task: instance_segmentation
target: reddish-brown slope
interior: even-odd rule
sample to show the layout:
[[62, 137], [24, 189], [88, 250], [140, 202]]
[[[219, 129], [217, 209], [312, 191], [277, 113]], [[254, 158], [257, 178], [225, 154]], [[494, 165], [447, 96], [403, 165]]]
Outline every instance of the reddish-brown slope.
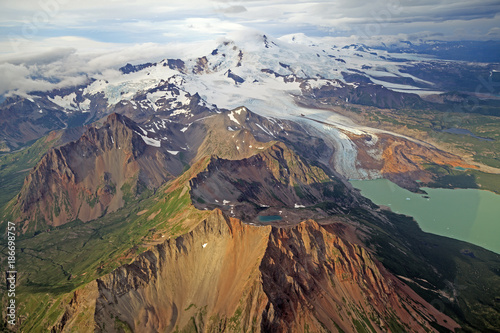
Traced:
[[358, 154], [357, 159], [360, 167], [364, 169], [381, 171], [382, 176], [391, 180], [403, 187], [413, 190], [417, 190], [419, 186], [415, 181], [419, 180], [425, 183], [431, 182], [434, 176], [433, 173], [427, 170], [425, 166], [434, 164], [441, 165], [448, 165], [454, 167], [477, 169], [478, 167], [467, 163], [458, 156], [452, 154], [438, 149], [427, 144], [414, 142], [408, 139], [387, 134], [377, 134], [377, 139], [370, 135], [356, 135], [346, 132], [345, 134], [355, 143], [358, 149]]
[[143, 186], [156, 187], [170, 177], [165, 167], [165, 156], [153, 147], [146, 145], [135, 126], [129, 119], [112, 113], [101, 128], [90, 127], [79, 140], [49, 151], [29, 174], [17, 199], [16, 208], [20, 221], [24, 221], [23, 231], [39, 230], [45, 226], [57, 226], [76, 219], [87, 221], [97, 218], [107, 211], [115, 211], [124, 205], [126, 195], [135, 195], [139, 180]]

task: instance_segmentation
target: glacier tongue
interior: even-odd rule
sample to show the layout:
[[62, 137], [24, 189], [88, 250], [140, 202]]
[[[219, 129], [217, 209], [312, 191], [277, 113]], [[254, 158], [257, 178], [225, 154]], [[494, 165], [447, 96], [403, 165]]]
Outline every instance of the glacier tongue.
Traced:
[[[328, 145], [334, 148], [333, 167], [342, 175], [351, 179], [359, 179], [376, 178], [380, 176], [379, 172], [375, 170], [363, 170], [356, 165], [357, 153], [357, 147], [341, 130], [347, 131], [357, 135], [369, 133], [375, 136], [377, 131], [358, 126], [348, 118], [336, 114], [331, 111], [305, 108], [297, 105], [294, 100], [294, 95], [300, 95], [299, 82], [286, 82], [280, 77], [273, 77], [266, 74], [261, 74], [259, 83], [251, 83], [245, 82], [241, 85], [237, 86], [217, 73], [213, 73], [195, 77], [187, 77], [183, 88], [192, 94], [197, 92], [209, 103], [215, 104], [222, 108], [233, 109], [243, 105], [247, 107], [253, 112], [265, 117], [289, 120], [303, 124], [313, 135], [323, 137]], [[240, 124], [233, 113], [227, 114], [233, 122]], [[274, 135], [263, 129], [263, 131], [273, 136]]]

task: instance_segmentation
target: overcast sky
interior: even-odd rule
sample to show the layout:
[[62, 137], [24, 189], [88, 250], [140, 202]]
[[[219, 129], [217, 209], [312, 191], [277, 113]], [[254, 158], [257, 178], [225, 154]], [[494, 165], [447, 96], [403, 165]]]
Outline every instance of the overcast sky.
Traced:
[[[159, 57], [166, 52], [181, 53], [187, 49], [195, 49], [198, 42], [215, 39], [235, 31], [257, 30], [274, 37], [297, 33], [303, 33], [309, 36], [346, 37], [353, 36], [369, 41], [380, 35], [396, 35], [400, 38], [427, 38], [451, 40], [500, 40], [500, 0], [395, 0], [383, 1], [337, 0], [308, 2], [302, 1], [265, 0], [243, 1], [213, 0], [138, 0], [134, 1], [102, 0], [75, 1], [71, 0], [20, 0], [14, 1], [0, 0], [0, 95], [17, 83], [7, 82], [7, 78], [14, 78], [18, 76], [43, 77], [52, 69], [49, 65], [59, 61], [59, 67], [79, 65], [81, 71], [97, 71], [108, 66], [143, 60], [144, 56]], [[64, 78], [74, 80], [70, 69]], [[70, 58], [72, 62], [62, 61]]]
[[452, 39], [473, 39], [500, 38], [500, 0], [396, 0], [382, 1], [342, 0], [305, 2], [300, 0], [296, 1], [268, 0], [245, 1], [209, 0], [140, 0], [134, 1], [100, 0], [75, 1], [69, 0], [21, 0], [21, 1], [0, 1], [0, 43], [2, 53], [14, 52], [23, 49], [28, 51], [39, 46], [36, 42], [43, 42], [46, 46], [72, 43], [89, 48], [101, 48], [109, 44], [162, 43], [210, 39], [231, 31], [249, 28], [257, 29], [275, 37], [300, 32], [314, 36], [380, 35], [409, 34], [426, 32]]

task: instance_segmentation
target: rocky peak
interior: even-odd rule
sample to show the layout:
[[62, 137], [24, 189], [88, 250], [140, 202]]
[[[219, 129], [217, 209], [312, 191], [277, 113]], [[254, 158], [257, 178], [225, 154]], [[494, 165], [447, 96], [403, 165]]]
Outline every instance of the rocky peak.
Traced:
[[133, 121], [129, 118], [125, 116], [115, 112], [108, 115], [104, 124], [104, 126], [106, 126], [109, 128], [127, 128], [135, 130], [139, 129], [138, 128], [138, 124]]
[[100, 155], [104, 152], [117, 149], [131, 154], [136, 158], [143, 154], [148, 146], [145, 140], [147, 140], [147, 133], [134, 122], [125, 116], [115, 113], [111, 113], [107, 118], [103, 125], [99, 128], [95, 127], [89, 127], [82, 137], [73, 144], [61, 147], [67, 154], [75, 156], [77, 152], [81, 152], [81, 157], [88, 157], [94, 154]]
[[183, 60], [179, 59], [167, 59], [167, 60], [163, 62], [163, 66], [167, 66], [171, 69], [179, 71], [181, 73], [185, 73], [186, 71], [185, 63]]
[[23, 232], [35, 231], [46, 226], [57, 226], [78, 219], [85, 222], [99, 217], [105, 212], [117, 210], [123, 206], [126, 198], [136, 194], [139, 182], [146, 187], [157, 187], [170, 177], [165, 164], [165, 155], [158, 152], [158, 148], [147, 145], [147, 133], [127, 117], [114, 113], [108, 116], [101, 128], [90, 127], [78, 140], [50, 150], [40, 161], [26, 178], [24, 185], [17, 199], [18, 221], [24, 221]]
[[145, 68], [147, 68], [153, 66], [153, 64], [151, 63], [147, 63], [143, 64], [133, 65], [129, 63], [126, 64], [126, 65], [118, 69], [124, 74], [127, 74], [139, 71]]

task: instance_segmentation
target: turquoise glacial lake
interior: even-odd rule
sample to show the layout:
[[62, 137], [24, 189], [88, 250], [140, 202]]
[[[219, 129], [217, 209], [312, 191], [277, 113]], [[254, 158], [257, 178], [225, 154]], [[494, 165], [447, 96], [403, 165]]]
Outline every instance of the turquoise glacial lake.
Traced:
[[258, 220], [261, 222], [273, 222], [282, 220], [282, 217], [278, 215], [270, 215], [266, 216], [258, 216]]
[[362, 194], [376, 204], [390, 207], [393, 212], [413, 216], [423, 231], [469, 242], [500, 254], [500, 196], [488, 191], [473, 189], [443, 189], [421, 188], [428, 193], [428, 198], [421, 194], [416, 194], [406, 190], [385, 179], [364, 181], [354, 180], [349, 182], [356, 188], [360, 189]]

